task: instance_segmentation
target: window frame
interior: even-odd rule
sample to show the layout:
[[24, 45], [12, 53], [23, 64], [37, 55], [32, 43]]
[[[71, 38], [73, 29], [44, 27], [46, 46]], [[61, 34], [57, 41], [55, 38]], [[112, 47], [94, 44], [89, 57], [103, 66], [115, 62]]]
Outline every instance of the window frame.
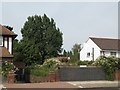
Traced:
[[90, 52], [87, 52], [87, 58], [91, 57], [90, 56]]
[[3, 38], [4, 37], [0, 36], [0, 46], [3, 46]]
[[116, 57], [117, 53], [118, 52], [110, 52], [110, 54], [112, 57]]

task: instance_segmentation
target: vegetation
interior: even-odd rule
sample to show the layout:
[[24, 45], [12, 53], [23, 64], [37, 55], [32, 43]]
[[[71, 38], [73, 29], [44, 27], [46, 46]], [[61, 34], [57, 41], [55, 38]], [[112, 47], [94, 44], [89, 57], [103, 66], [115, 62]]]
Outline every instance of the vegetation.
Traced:
[[2, 75], [2, 67], [0, 67], [0, 75]]
[[71, 58], [75, 60], [80, 60], [80, 53], [79, 53], [81, 49], [81, 45], [79, 44], [75, 44], [74, 46], [73, 44], [72, 53], [73, 51], [73, 56]]
[[79, 61], [81, 60], [78, 61], [70, 59], [67, 63], [67, 65], [71, 65], [78, 66], [83, 65], [90, 66], [94, 66], [91, 64], [95, 61]]
[[42, 64], [44, 65], [40, 65], [36, 64], [38, 65], [33, 65], [29, 67], [31, 75], [35, 76], [39, 76], [42, 77], [47, 76], [49, 72], [54, 72], [58, 70], [59, 66], [59, 65], [63, 64], [61, 62], [53, 58], [49, 59], [48, 59]]
[[[63, 52], [63, 56], [67, 57], [71, 57], [70, 58], [73, 62], [78, 61], [80, 60], [80, 53], [79, 53], [81, 49], [81, 44], [77, 44], [73, 45], [73, 46], [72, 50], [67, 52], [65, 49]], [[73, 61], [73, 60], [74, 60], [75, 61]]]
[[14, 70], [14, 66], [13, 63], [11, 63], [6, 61], [2, 63], [2, 67], [1, 70], [0, 70], [2, 75], [6, 77], [9, 72]]
[[102, 66], [102, 67], [104, 70], [106, 74], [106, 79], [111, 80], [113, 80], [113, 73], [114, 73], [116, 69], [120, 69], [120, 64], [118, 64], [120, 61], [120, 59], [113, 57], [107, 57], [104, 56], [100, 57], [92, 64], [98, 66]]
[[[51, 18], [50, 20], [44, 13], [44, 16], [39, 16], [37, 15], [33, 16], [29, 16], [27, 21], [25, 23], [22, 29], [21, 28], [22, 37], [23, 37], [21, 41], [19, 43], [16, 39], [14, 42], [14, 47], [15, 59], [13, 59], [17, 61], [21, 61], [21, 60], [27, 64], [25, 65], [30, 65], [34, 63], [36, 63], [43, 64], [45, 59], [48, 58], [54, 57], [58, 55], [62, 50], [61, 46], [62, 46], [63, 39], [62, 38], [62, 33], [61, 33], [59, 28], [57, 28], [55, 23], [53, 19]], [[23, 57], [25, 58], [22, 58]]]
[[13, 27], [4, 25], [4, 27], [5, 27], [11, 31], [13, 30]]

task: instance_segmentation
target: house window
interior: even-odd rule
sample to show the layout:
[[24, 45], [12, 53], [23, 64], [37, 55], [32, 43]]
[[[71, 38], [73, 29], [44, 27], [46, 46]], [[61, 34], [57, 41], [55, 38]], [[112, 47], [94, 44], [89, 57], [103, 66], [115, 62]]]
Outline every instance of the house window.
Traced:
[[116, 52], [111, 52], [111, 56], [116, 57]]
[[87, 53], [87, 57], [90, 57], [90, 53], [91, 52]]
[[3, 46], [3, 38], [4, 37], [0, 36], [0, 46]]
[[100, 51], [100, 55], [102, 56], [105, 56], [105, 51]]

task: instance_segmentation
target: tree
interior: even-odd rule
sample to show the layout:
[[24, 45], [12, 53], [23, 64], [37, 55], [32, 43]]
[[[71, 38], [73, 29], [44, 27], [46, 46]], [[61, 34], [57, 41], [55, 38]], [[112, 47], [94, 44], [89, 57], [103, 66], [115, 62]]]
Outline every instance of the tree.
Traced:
[[13, 30], [13, 27], [4, 25], [4, 27], [5, 27], [11, 31]]
[[23, 37], [20, 43], [21, 43], [22, 51], [23, 54], [25, 58], [24, 57], [24, 61], [28, 64], [34, 63], [38, 62], [38, 63], [42, 64], [46, 58], [54, 57], [58, 55], [58, 53], [60, 53], [62, 49], [61, 48], [63, 40], [62, 36], [62, 32], [60, 32], [60, 29], [56, 27], [56, 24], [52, 18], [50, 19], [44, 14], [43, 16], [39, 16], [37, 15], [33, 16], [29, 16], [27, 21], [25, 23], [22, 29], [21, 28], [22, 37]]
[[66, 58], [67, 54], [66, 50], [65, 49], [63, 52], [63, 56], [65, 56]]
[[73, 55], [73, 59], [76, 60], [80, 60], [80, 53], [79, 53], [81, 49], [81, 44], [76, 44], [72, 46], [74, 47], [72, 49]]
[[22, 48], [20, 43], [16, 38], [13, 42], [13, 49], [14, 61], [17, 62], [23, 62], [24, 58], [24, 55], [22, 53]]

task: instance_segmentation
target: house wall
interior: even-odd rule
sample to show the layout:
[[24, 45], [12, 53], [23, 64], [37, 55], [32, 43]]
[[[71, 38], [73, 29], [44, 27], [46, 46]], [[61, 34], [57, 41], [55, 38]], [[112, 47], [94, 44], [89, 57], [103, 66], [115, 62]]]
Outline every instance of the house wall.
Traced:
[[119, 58], [120, 58], [120, 51], [112, 50], [104, 50], [105, 55], [106, 57], [111, 56], [111, 52], [116, 52], [116, 57]]
[[[81, 51], [80, 52], [80, 60], [85, 61], [83, 60], [88, 60], [89, 61], [93, 59], [92, 56], [93, 52], [92, 48], [94, 48], [94, 60], [100, 56], [100, 51], [101, 49], [90, 39], [88, 39], [88, 40], [84, 45]], [[87, 57], [87, 53], [90, 53], [90, 57]]]

